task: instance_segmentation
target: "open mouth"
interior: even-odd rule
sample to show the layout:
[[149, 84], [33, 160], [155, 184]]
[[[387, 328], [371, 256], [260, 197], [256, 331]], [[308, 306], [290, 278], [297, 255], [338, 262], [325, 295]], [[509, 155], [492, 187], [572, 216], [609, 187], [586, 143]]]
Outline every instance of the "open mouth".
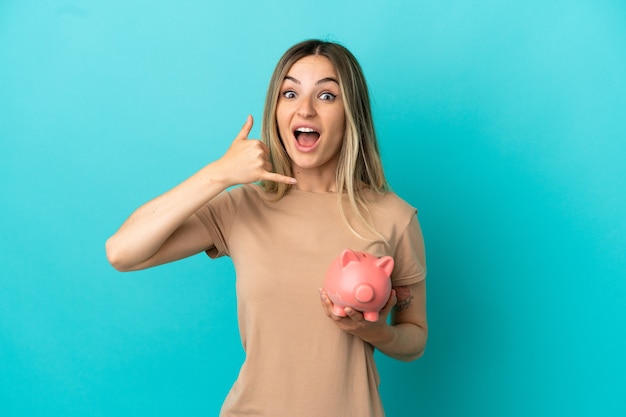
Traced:
[[312, 128], [303, 127], [299, 127], [294, 132], [294, 136], [299, 145], [305, 148], [311, 147], [315, 145], [320, 137], [320, 134]]

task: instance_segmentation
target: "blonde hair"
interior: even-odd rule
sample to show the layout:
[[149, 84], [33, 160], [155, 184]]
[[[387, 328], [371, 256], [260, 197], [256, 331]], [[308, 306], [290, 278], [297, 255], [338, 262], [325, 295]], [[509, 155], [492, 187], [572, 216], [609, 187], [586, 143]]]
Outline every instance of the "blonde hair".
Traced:
[[[292, 176], [290, 159], [286, 151], [279, 134], [276, 117], [276, 110], [281, 86], [288, 72], [294, 63], [307, 56], [324, 56], [333, 64], [338, 74], [346, 119], [344, 137], [336, 173], [336, 185], [341, 215], [355, 235], [361, 236], [348, 221], [341, 203], [341, 194], [346, 191], [350, 205], [358, 220], [377, 236], [381, 237], [366, 218], [368, 212], [365, 195], [367, 189], [381, 194], [389, 190], [382, 166], [378, 144], [373, 122], [368, 88], [360, 65], [351, 52], [343, 46], [336, 43], [317, 40], [306, 40], [289, 48], [280, 59], [271, 77], [267, 93], [262, 121], [261, 136], [270, 149], [270, 160], [276, 173]], [[290, 187], [288, 184], [266, 181], [261, 183], [265, 190], [275, 194], [278, 201]]]

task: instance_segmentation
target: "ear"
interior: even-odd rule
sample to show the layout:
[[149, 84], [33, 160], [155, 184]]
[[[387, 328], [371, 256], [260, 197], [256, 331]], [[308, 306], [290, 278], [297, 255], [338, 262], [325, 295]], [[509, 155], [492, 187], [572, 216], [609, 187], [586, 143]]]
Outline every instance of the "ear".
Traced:
[[394, 261], [392, 257], [388, 256], [384, 256], [376, 261], [375, 260], [375, 265], [386, 273], [387, 276], [391, 276], [392, 271], [394, 266]]
[[346, 267], [348, 263], [353, 262], [360, 262], [358, 256], [355, 252], [350, 249], [344, 249], [342, 253], [341, 254], [341, 267], [344, 268]]

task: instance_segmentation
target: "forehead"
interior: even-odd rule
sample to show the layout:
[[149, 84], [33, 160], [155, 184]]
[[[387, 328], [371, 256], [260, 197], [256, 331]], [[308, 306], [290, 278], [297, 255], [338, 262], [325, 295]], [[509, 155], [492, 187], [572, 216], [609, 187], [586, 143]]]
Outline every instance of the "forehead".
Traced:
[[327, 57], [319, 55], [311, 55], [299, 59], [291, 66], [287, 72], [287, 76], [295, 77], [295, 78], [307, 76], [313, 78], [319, 79], [331, 77], [338, 78], [337, 72], [335, 67]]

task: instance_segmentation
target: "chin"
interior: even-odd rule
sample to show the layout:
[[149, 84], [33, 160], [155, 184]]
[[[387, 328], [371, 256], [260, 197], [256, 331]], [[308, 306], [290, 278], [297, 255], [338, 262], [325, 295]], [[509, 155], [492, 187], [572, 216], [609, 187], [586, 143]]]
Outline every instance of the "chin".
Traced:
[[308, 161], [296, 160], [292, 159], [292, 165], [294, 170], [301, 169], [313, 169], [318, 168], [322, 165], [314, 161]]

